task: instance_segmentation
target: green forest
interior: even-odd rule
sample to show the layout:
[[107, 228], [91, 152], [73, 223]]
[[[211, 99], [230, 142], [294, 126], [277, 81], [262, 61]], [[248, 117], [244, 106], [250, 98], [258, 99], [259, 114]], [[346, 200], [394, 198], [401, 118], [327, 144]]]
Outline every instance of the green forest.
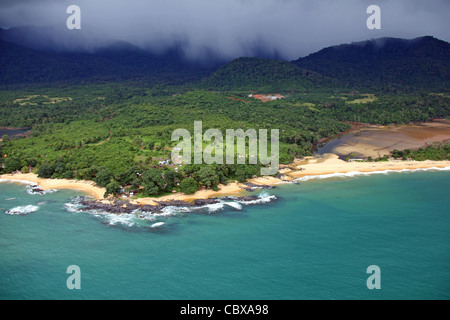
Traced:
[[170, 161], [172, 148], [179, 142], [170, 140], [174, 129], [185, 128], [193, 134], [194, 121], [203, 121], [203, 132], [210, 128], [220, 129], [225, 136], [225, 129], [280, 129], [280, 163], [287, 164], [295, 158], [310, 155], [314, 145], [323, 138], [332, 137], [351, 128], [351, 122], [379, 123], [383, 124], [416, 122], [449, 116], [449, 96], [433, 94], [397, 95], [392, 94], [368, 95], [344, 92], [330, 91], [287, 92], [284, 99], [264, 103], [248, 96], [252, 91], [213, 91], [205, 89], [194, 89], [190, 86], [147, 86], [143, 83], [133, 82], [118, 82], [93, 85], [62, 85], [51, 88], [36, 86], [12, 90], [3, 90], [0, 95], [0, 127], [30, 127], [29, 136], [11, 139], [5, 136], [0, 143], [0, 157], [1, 173], [34, 171], [41, 177], [92, 180], [98, 185], [107, 188], [107, 194], [117, 195], [122, 190], [140, 196], [156, 196], [178, 191], [193, 193], [201, 187], [216, 189], [220, 183], [226, 184], [231, 180], [243, 181], [259, 174], [261, 165], [175, 165]]
[[[450, 95], [448, 91], [450, 44], [431, 37], [422, 37], [414, 40], [380, 39], [354, 44], [331, 47], [292, 62], [277, 59], [241, 58], [215, 65], [205, 66], [187, 63], [177, 50], [157, 55], [127, 47], [95, 53], [58, 54], [38, 51], [0, 41], [0, 128], [30, 128], [24, 136], [10, 138], [5, 135], [0, 143], [0, 174], [18, 171], [36, 173], [41, 177], [91, 180], [107, 190], [105, 196], [124, 192], [138, 196], [159, 196], [178, 191], [193, 193], [200, 188], [218, 189], [218, 185], [237, 180], [241, 182], [258, 175], [263, 164], [191, 165], [176, 165], [171, 162], [171, 152], [179, 141], [172, 141], [172, 132], [177, 129], [187, 129], [193, 137], [194, 121], [202, 121], [203, 130], [219, 129], [225, 137], [226, 129], [279, 129], [279, 162], [287, 165], [296, 158], [310, 155], [317, 144], [348, 130], [356, 124], [404, 124], [450, 117]], [[448, 146], [433, 146], [436, 150], [397, 151], [392, 155], [397, 158], [448, 158]], [[265, 102], [255, 99], [257, 95], [281, 94], [283, 98]], [[380, 48], [379, 40], [386, 44]]]
[[406, 150], [393, 150], [391, 156], [396, 159], [421, 161], [430, 160], [440, 161], [443, 160], [450, 160], [450, 140], [445, 143], [435, 143], [428, 146], [424, 148], [420, 148], [416, 150], [404, 149]]

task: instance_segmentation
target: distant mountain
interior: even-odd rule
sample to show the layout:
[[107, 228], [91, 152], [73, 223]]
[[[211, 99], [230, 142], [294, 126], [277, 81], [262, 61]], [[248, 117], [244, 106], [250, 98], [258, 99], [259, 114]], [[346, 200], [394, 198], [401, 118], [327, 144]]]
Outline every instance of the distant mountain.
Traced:
[[375, 87], [384, 89], [397, 88], [421, 88], [441, 90], [450, 88], [450, 44], [432, 37], [427, 36], [410, 40], [391, 38], [384, 38], [330, 47], [321, 50], [306, 57], [293, 61], [295, 65], [341, 80], [351, 86], [362, 87]]
[[93, 52], [101, 48], [113, 44], [116, 40], [107, 37], [103, 35], [95, 34], [88, 28], [74, 31], [68, 29], [64, 26], [45, 26], [41, 27], [31, 26], [22, 26], [11, 28], [6, 30], [0, 29], [0, 40], [6, 41], [14, 44], [41, 51], [52, 52]]
[[86, 67], [52, 53], [46, 53], [27, 48], [22, 47], [8, 42], [0, 41], [0, 84], [34, 83], [60, 81], [69, 79], [80, 78], [90, 73]]
[[330, 80], [314, 72], [306, 70], [286, 61], [275, 59], [268, 59], [243, 57], [234, 60], [220, 68], [207, 79], [203, 82], [205, 86], [219, 90], [233, 90], [237, 89], [248, 90], [268, 90], [287, 91], [293, 89], [305, 89], [310, 88], [324, 84], [331, 84]]
[[61, 81], [76, 81], [80, 80], [87, 81], [106, 80], [145, 79], [151, 81], [180, 83], [195, 80], [199, 80], [211, 73], [210, 67], [191, 63], [184, 58], [181, 52], [176, 47], [160, 54], [156, 54], [143, 50], [125, 42], [115, 43], [93, 53], [85, 52], [51, 52], [32, 49], [4, 41], [0, 41], [0, 84], [37, 83]]
[[204, 60], [197, 62], [187, 59], [184, 49], [187, 44], [181, 41], [157, 53], [146, 50], [124, 41], [114, 41], [96, 36], [48, 27], [38, 28], [22, 27], [6, 30], [0, 29], [0, 84], [4, 85], [26, 83], [37, 83], [61, 81], [84, 81], [136, 79], [144, 79], [151, 82], [180, 84], [204, 79], [200, 86], [217, 90], [260, 90], [269, 91], [308, 90], [314, 88], [346, 87], [352, 89], [393, 91], [398, 90], [416, 90], [421, 88], [436, 91], [447, 91], [450, 86], [450, 44], [429, 36], [409, 40], [390, 38], [384, 38], [335, 46], [323, 49], [306, 57], [290, 62], [274, 58], [276, 52], [265, 49], [264, 43], [258, 41], [248, 45], [248, 53], [259, 57], [239, 58], [230, 62], [221, 60], [213, 48], [204, 48]]

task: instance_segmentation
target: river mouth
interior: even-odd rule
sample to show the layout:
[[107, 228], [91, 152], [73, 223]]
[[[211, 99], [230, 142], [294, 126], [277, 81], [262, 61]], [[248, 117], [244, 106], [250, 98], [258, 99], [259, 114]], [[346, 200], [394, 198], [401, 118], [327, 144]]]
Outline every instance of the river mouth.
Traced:
[[392, 150], [417, 149], [426, 146], [434, 142], [444, 142], [450, 139], [450, 120], [436, 120], [436, 121], [420, 124], [397, 125], [385, 126], [371, 125], [338, 137], [317, 149], [316, 154], [323, 155], [327, 153], [332, 153], [338, 155], [342, 160], [348, 157], [365, 159], [369, 157], [375, 158], [382, 157], [389, 154]]

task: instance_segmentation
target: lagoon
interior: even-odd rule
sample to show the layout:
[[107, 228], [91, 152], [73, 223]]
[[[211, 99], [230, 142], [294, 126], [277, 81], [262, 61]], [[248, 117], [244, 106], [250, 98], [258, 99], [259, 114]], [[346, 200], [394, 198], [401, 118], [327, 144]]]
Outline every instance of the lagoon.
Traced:
[[26, 133], [26, 132], [30, 131], [30, 128], [0, 128], [0, 138], [6, 135], [9, 137], [11, 137]]

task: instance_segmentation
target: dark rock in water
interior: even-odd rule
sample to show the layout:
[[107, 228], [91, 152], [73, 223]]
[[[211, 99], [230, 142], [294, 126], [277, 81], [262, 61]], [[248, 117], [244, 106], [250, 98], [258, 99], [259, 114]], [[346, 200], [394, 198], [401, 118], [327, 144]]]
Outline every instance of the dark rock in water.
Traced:
[[162, 206], [167, 207], [167, 206], [180, 207], [194, 206], [195, 205], [181, 200], [172, 200], [170, 201], [154, 201], [157, 203]]
[[180, 207], [187, 207], [196, 206], [194, 204], [179, 200], [163, 201], [157, 202], [157, 205], [145, 205], [133, 204], [127, 201], [119, 200], [115, 201], [111, 203], [104, 203], [100, 201], [84, 199], [81, 199], [80, 204], [84, 206], [88, 210], [101, 210], [110, 213], [120, 214], [125, 213], [129, 214], [134, 212], [135, 210], [139, 209], [140, 211], [154, 213], [160, 212], [163, 208], [171, 206]]
[[140, 211], [147, 212], [157, 212], [162, 210], [163, 206], [157, 205], [158, 206], [152, 205], [144, 205], [140, 207]]
[[128, 202], [124, 201], [116, 201], [112, 203], [103, 203], [99, 201], [94, 201], [90, 200], [84, 199], [80, 202], [86, 209], [91, 210], [102, 210], [111, 213], [121, 214], [122, 213], [132, 213], [132, 212], [140, 207], [139, 205], [132, 204]]
[[244, 196], [242, 197], [238, 197], [237, 201], [245, 201], [243, 202], [252, 201], [258, 200], [261, 198], [257, 196]]
[[[230, 200], [239, 202], [243, 203], [247, 202], [251, 202], [263, 199], [259, 196], [227, 196], [220, 199], [226, 200]], [[278, 199], [278, 198], [274, 196], [267, 202], [271, 202]], [[254, 202], [255, 204], [259, 202]]]
[[129, 210], [133, 211], [140, 208], [140, 205], [136, 204], [127, 203], [126, 206], [127, 210]]
[[44, 190], [40, 188], [36, 185], [30, 185], [28, 189], [30, 194], [33, 194], [42, 195], [46, 192]]
[[287, 181], [288, 176], [286, 174], [280, 173], [276, 175], [276, 178], [284, 181]]
[[219, 202], [219, 200], [214, 198], [209, 198], [211, 199], [198, 199], [194, 201], [194, 205], [197, 206], [202, 206], [210, 204], [214, 204]]
[[247, 183], [246, 185], [250, 187], [258, 188], [267, 189], [271, 189], [275, 188], [274, 186], [270, 185], [259, 185], [251, 183]]
[[243, 202], [252, 201], [260, 199], [260, 197], [258, 196], [226, 196], [228, 197], [224, 197], [221, 199], [228, 200], [239, 201]]
[[277, 188], [271, 185], [259, 185], [251, 183], [245, 183], [245, 186], [247, 186], [243, 189], [250, 192], [255, 190], [256, 189], [272, 189]]
[[[199, 199], [195, 200], [191, 203], [180, 200], [160, 201], [155, 201], [158, 205], [143, 205], [133, 204], [128, 201], [121, 200], [117, 200], [110, 203], [105, 203], [87, 198], [80, 198], [79, 203], [87, 210], [101, 210], [109, 213], [122, 214], [130, 214], [137, 210], [149, 213], [158, 213], [167, 207], [199, 207], [207, 205], [219, 203], [222, 200], [228, 200], [244, 202], [249, 202], [259, 200], [260, 196], [228, 196], [226, 197], [219, 198]], [[272, 186], [262, 186], [266, 188], [272, 188]]]

